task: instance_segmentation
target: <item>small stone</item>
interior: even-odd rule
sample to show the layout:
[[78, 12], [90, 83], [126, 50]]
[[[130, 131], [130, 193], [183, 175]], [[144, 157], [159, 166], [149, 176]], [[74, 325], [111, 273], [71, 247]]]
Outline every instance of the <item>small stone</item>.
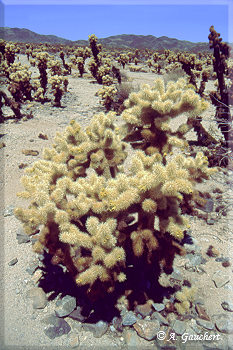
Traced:
[[121, 332], [123, 331], [122, 318], [120, 317], [114, 317], [112, 321], [112, 323], [114, 327], [117, 331]]
[[47, 298], [45, 293], [42, 288], [36, 287], [34, 287], [28, 291], [27, 296], [32, 299], [33, 303], [33, 308], [36, 309], [44, 309], [47, 304]]
[[80, 342], [79, 336], [76, 334], [71, 334], [69, 337], [69, 345], [72, 349], [79, 348]]
[[233, 312], [233, 303], [228, 301], [225, 301], [221, 303], [221, 307], [222, 306], [224, 310], [231, 312]]
[[18, 261], [18, 259], [17, 258], [13, 258], [12, 260], [8, 262], [9, 267], [10, 266], [14, 266]]
[[17, 233], [16, 238], [18, 242], [18, 244], [21, 244], [30, 242], [30, 237], [28, 235], [21, 233]]
[[83, 316], [81, 312], [82, 312], [82, 308], [79, 306], [77, 306], [76, 309], [73, 310], [69, 315], [69, 317], [80, 322], [84, 322], [87, 317]]
[[0, 149], [1, 149], [7, 146], [5, 144], [4, 142], [0, 142]]
[[165, 309], [165, 305], [162, 303], [152, 303], [152, 305], [157, 312], [160, 312], [164, 310]]
[[213, 274], [212, 279], [214, 283], [217, 288], [221, 288], [222, 287], [229, 282], [229, 276], [223, 273], [221, 272], [223, 271], [217, 271]]
[[197, 208], [207, 213], [211, 213], [213, 210], [214, 205], [214, 201], [210, 198], [211, 199], [205, 199], [205, 204], [201, 206], [197, 205]]
[[141, 348], [140, 339], [137, 334], [137, 333], [130, 329], [126, 329], [124, 333], [124, 339], [127, 346], [133, 349], [137, 349], [140, 350]]
[[196, 334], [202, 334], [203, 332], [202, 328], [198, 327], [198, 326], [195, 319], [191, 319], [189, 322], [189, 326], [194, 330]]
[[131, 311], [128, 312], [123, 316], [122, 321], [122, 325], [125, 326], [131, 326], [136, 323], [138, 319], [135, 314]]
[[43, 275], [43, 274], [42, 270], [36, 270], [32, 277], [32, 280], [35, 284], [38, 283], [38, 282], [41, 278]]
[[215, 224], [215, 220], [212, 218], [208, 218], [207, 220], [207, 224], [210, 225], [214, 225]]
[[32, 261], [26, 269], [26, 273], [27, 272], [31, 275], [33, 275], [36, 270], [39, 266], [39, 262], [37, 261], [33, 261], [33, 263]]
[[140, 315], [144, 317], [148, 316], [152, 314], [152, 308], [151, 303], [147, 302], [147, 303], [141, 305], [137, 305], [135, 309], [135, 312], [140, 314]]
[[35, 150], [22, 150], [22, 153], [27, 156], [38, 156], [39, 154], [39, 152]]
[[73, 297], [69, 295], [67, 295], [64, 297], [56, 303], [57, 306], [55, 310], [55, 314], [59, 317], [64, 317], [69, 315], [76, 307], [76, 298]]
[[99, 338], [103, 336], [107, 331], [108, 327], [108, 323], [104, 321], [101, 320], [96, 323], [90, 324], [92, 323], [87, 323], [83, 324], [83, 330], [92, 332], [94, 336], [94, 337]]
[[230, 261], [226, 260], [227, 261], [223, 261], [222, 264], [223, 267], [227, 267], [231, 266], [231, 265]]
[[224, 315], [218, 315], [217, 319], [215, 323], [215, 325], [218, 331], [222, 333], [229, 334], [233, 334], [233, 320], [232, 318], [228, 318], [228, 316]]
[[199, 304], [196, 304], [195, 307], [196, 311], [198, 314], [199, 318], [207, 321], [210, 321], [210, 317], [208, 316], [204, 307]]
[[67, 322], [63, 319], [52, 315], [43, 320], [44, 324], [45, 323], [49, 325], [45, 327], [44, 332], [50, 339], [55, 339], [53, 338], [59, 337], [65, 334], [68, 334], [71, 330], [71, 328]]
[[151, 341], [149, 340], [155, 339], [160, 328], [160, 325], [158, 320], [148, 321], [150, 320], [138, 320], [133, 326], [139, 336], [145, 339]]
[[160, 325], [167, 325], [168, 327], [169, 323], [166, 319], [166, 318], [162, 316], [159, 312], [154, 312], [151, 316], [151, 318], [152, 320], [157, 319], [159, 321]]
[[204, 260], [201, 254], [187, 254], [186, 259], [187, 257], [189, 261], [188, 265], [190, 265], [194, 267], [195, 267], [206, 262], [206, 260]]
[[209, 330], [213, 330], [215, 326], [214, 325], [212, 322], [201, 319], [197, 319], [196, 321], [198, 325]]
[[26, 163], [22, 163], [18, 165], [18, 167], [19, 169], [23, 169], [27, 167], [29, 165]]
[[206, 254], [211, 257], [216, 257], [220, 255], [218, 254], [220, 254], [218, 249], [211, 245], [208, 247], [208, 249]]
[[48, 140], [48, 136], [45, 134], [39, 133], [38, 137], [41, 139], [46, 140]]
[[3, 217], [12, 216], [14, 215], [14, 211], [15, 207], [12, 205], [9, 206], [5, 209], [3, 215], [5, 216]]
[[173, 330], [174, 330], [177, 335], [182, 335], [185, 331], [187, 324], [186, 326], [186, 322], [178, 320], [175, 320], [173, 324], [171, 325]]

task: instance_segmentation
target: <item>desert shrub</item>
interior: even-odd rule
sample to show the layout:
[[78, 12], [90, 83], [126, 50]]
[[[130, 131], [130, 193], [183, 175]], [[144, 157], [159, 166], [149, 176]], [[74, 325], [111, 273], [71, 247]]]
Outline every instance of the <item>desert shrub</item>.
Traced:
[[[208, 178], [215, 171], [208, 168], [206, 157], [200, 152], [194, 157], [188, 157], [181, 153], [186, 144], [185, 135], [191, 125], [181, 124], [175, 133], [169, 128], [169, 121], [185, 113], [193, 120], [208, 106], [182, 79], [175, 83], [171, 82], [165, 86], [162, 80], [158, 78], [152, 87], [145, 85], [137, 92], [131, 93], [125, 103], [126, 108], [120, 117], [122, 125], [117, 127], [115, 112], [101, 113], [94, 116], [89, 126], [84, 130], [73, 120], [63, 134], [57, 133], [52, 148], [44, 150], [42, 159], [27, 168], [22, 183], [26, 190], [18, 195], [30, 201], [28, 209], [17, 208], [14, 213], [22, 223], [26, 233], [32, 235], [39, 231], [39, 238], [33, 249], [41, 254], [44, 250], [51, 255], [53, 264], [63, 264], [78, 286], [85, 287], [84, 291], [91, 302], [106, 298], [110, 293], [116, 302], [123, 295], [127, 295], [132, 303], [140, 298], [154, 298], [159, 289], [158, 276], [162, 270], [171, 274], [174, 256], [185, 253], [180, 243], [189, 224], [187, 218], [181, 212], [181, 204], [191, 198], [196, 183]], [[127, 159], [132, 165], [124, 167]], [[171, 153], [175, 149], [181, 150], [177, 153]], [[131, 148], [135, 150], [132, 155]]]

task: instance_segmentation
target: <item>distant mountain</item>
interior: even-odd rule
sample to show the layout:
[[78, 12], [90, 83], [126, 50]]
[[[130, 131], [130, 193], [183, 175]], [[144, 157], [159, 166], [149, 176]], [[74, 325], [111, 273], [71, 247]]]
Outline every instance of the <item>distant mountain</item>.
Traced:
[[[98, 38], [99, 42], [105, 47], [120, 48], [134, 48], [143, 49], [160, 50], [167, 49], [183, 51], [190, 51], [194, 52], [203, 51], [210, 51], [208, 43], [201, 42], [197, 43], [193, 43], [189, 41], [180, 40], [173, 38], [169, 38], [165, 36], [159, 37], [158, 38], [152, 35], [145, 35], [123, 34], [119, 35], [112, 36], [105, 38]], [[54, 35], [41, 35], [24, 28], [16, 28], [0, 27], [0, 38], [1, 38], [7, 41], [17, 42], [36, 43], [63, 44], [75, 45], [80, 46], [88, 46], [88, 40], [79, 40], [73, 41], [58, 37]]]
[[59, 44], [72, 44], [72, 41], [52, 35], [41, 35], [27, 29], [23, 28], [16, 28], [0, 27], [0, 38], [5, 40], [8, 41], [16, 42], [31, 43], [40, 43]]

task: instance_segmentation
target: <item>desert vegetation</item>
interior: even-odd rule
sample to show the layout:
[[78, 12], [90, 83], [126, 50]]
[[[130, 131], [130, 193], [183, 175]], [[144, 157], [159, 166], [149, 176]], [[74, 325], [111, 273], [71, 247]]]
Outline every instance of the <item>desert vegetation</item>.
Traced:
[[[28, 203], [28, 207], [17, 207], [14, 213], [28, 236], [33, 237], [33, 250], [39, 255], [48, 255], [52, 264], [62, 266], [73, 282], [77, 295], [81, 294], [85, 304], [103, 314], [106, 310], [103, 305], [108, 301], [108, 309], [121, 311], [123, 303], [129, 311], [135, 311], [138, 305], [155, 302], [160, 294], [171, 297], [172, 310], [178, 317], [190, 314], [194, 307], [196, 286], [188, 283], [174, 288], [162, 284], [160, 276], [164, 274], [168, 276], [172, 273], [174, 258], [187, 254], [184, 246], [190, 227], [190, 217], [195, 217], [199, 220], [208, 220], [196, 210], [205, 207], [209, 199], [208, 194], [198, 189], [198, 184], [202, 183], [218, 172], [233, 169], [232, 120], [232, 60], [229, 47], [212, 26], [210, 30], [209, 41], [212, 52], [176, 52], [171, 50], [107, 49], [98, 43], [98, 38], [93, 34], [89, 36], [89, 46], [83, 47], [64, 45], [0, 42], [1, 87], [0, 92], [0, 124], [17, 123], [19, 128], [22, 123], [28, 123], [33, 117], [35, 107], [48, 106], [61, 113], [66, 110], [70, 83], [74, 79], [78, 91], [80, 81], [84, 80], [98, 87], [96, 95], [99, 99], [99, 112], [94, 114], [88, 126], [81, 127], [78, 120], [71, 120], [63, 132], [57, 133], [51, 147], [44, 148], [40, 159], [27, 166], [21, 180], [23, 190], [17, 195]], [[149, 75], [154, 75], [154, 83], [132, 84], [140, 73], [140, 82]], [[190, 139], [189, 134], [195, 135], [194, 139]]]

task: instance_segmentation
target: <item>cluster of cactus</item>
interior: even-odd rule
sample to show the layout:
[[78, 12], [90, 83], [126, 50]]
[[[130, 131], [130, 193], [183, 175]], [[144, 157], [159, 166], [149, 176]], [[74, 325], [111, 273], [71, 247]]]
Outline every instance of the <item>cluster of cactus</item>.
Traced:
[[233, 151], [233, 138], [232, 119], [229, 106], [229, 95], [226, 86], [225, 82], [225, 78], [228, 72], [227, 62], [230, 52], [230, 48], [228, 44], [223, 42], [220, 34], [215, 31], [214, 26], [210, 26], [210, 33], [208, 37], [209, 41], [210, 48], [214, 49], [213, 56], [214, 56], [213, 63], [213, 67], [217, 77], [218, 83], [218, 92], [211, 95], [213, 104], [217, 107], [216, 110], [216, 118], [220, 129], [224, 137], [228, 147], [230, 147]]
[[106, 111], [108, 111], [110, 110], [112, 105], [114, 101], [114, 97], [116, 96], [117, 92], [117, 90], [114, 84], [110, 84], [112, 85], [105, 85], [97, 92], [99, 97], [101, 97], [101, 101], [104, 106], [106, 109]]
[[47, 73], [48, 54], [47, 52], [39, 52], [41, 53], [37, 53], [36, 57], [37, 61], [37, 66], [39, 70], [40, 76], [40, 83], [41, 87], [43, 90], [43, 95], [44, 97], [47, 89], [48, 78]]
[[64, 69], [63, 75], [70, 75], [71, 73], [71, 69], [70, 65], [65, 62], [65, 55], [63, 51], [60, 52], [60, 57], [62, 61]]
[[3, 123], [5, 120], [2, 109], [2, 107], [6, 106], [10, 108], [13, 112], [16, 119], [21, 119], [23, 116], [20, 109], [21, 109], [21, 103], [19, 102], [17, 102], [11, 98], [9, 98], [5, 92], [0, 90], [0, 123]]
[[[184, 250], [180, 244], [189, 225], [187, 218], [181, 214], [181, 205], [186, 199], [192, 197], [195, 184], [209, 177], [216, 170], [208, 168], [206, 157], [200, 152], [195, 157], [186, 157], [181, 151], [176, 154], [171, 153], [175, 148], [182, 150], [187, 144], [184, 136], [190, 129], [190, 125], [181, 124], [175, 132], [170, 129], [169, 122], [184, 112], [193, 120], [208, 106], [193, 90], [188, 88], [184, 80], [165, 85], [162, 79], [157, 79], [152, 87], [144, 85], [138, 93], [131, 93], [125, 104], [126, 108], [121, 115], [121, 126], [116, 126], [116, 116], [114, 112], [96, 114], [85, 131], [73, 120], [63, 134], [58, 133], [51, 149], [44, 149], [43, 158], [26, 169], [26, 174], [22, 179], [22, 183], [26, 190], [18, 195], [30, 201], [29, 209], [17, 208], [14, 213], [22, 223], [26, 233], [32, 235], [39, 232], [39, 237], [34, 246], [36, 253], [45, 250], [51, 255], [53, 264], [63, 264], [73, 278], [77, 285], [85, 287], [85, 292], [92, 302], [111, 294], [116, 300], [124, 294], [132, 300], [136, 300], [139, 294], [152, 299], [156, 295], [158, 283], [156, 279], [162, 270], [171, 274], [173, 261], [176, 254], [183, 254]], [[137, 150], [133, 152], [127, 152], [131, 146]]]
[[54, 95], [54, 106], [59, 107], [61, 107], [61, 99], [64, 92], [65, 91], [67, 91], [68, 82], [67, 78], [61, 77], [63, 76], [54, 75], [50, 77], [48, 81], [51, 85], [51, 89]]
[[15, 54], [19, 52], [19, 48], [14, 44], [9, 42], [5, 44], [5, 53], [4, 51], [5, 58], [7, 62], [8, 66], [10, 66], [13, 62], [14, 64], [15, 58]]
[[31, 93], [33, 88], [31, 84], [31, 71], [30, 73], [29, 68], [27, 65], [23, 65], [22, 66], [20, 62], [16, 63], [13, 63], [8, 71], [9, 71], [9, 84], [8, 89], [16, 102], [23, 102], [23, 100], [30, 100], [31, 102], [32, 98]]

